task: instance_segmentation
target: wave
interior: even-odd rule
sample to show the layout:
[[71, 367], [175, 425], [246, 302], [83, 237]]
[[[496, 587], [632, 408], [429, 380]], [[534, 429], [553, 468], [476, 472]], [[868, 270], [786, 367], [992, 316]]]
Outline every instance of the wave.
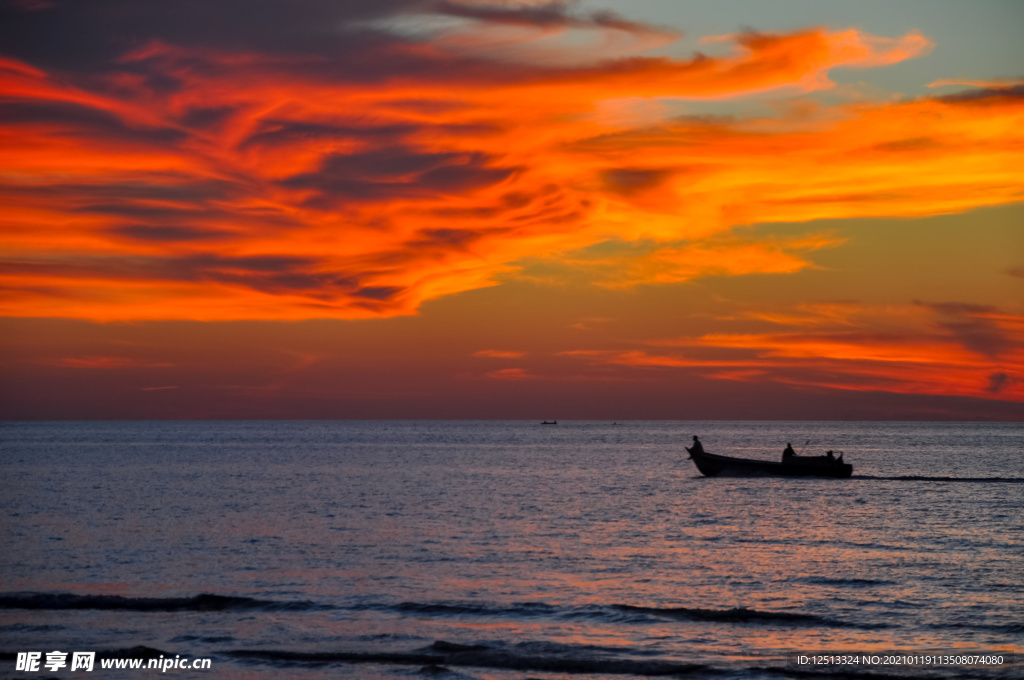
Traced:
[[810, 576], [804, 577], [785, 579], [786, 582], [845, 587], [854, 587], [889, 586], [898, 585], [894, 581], [859, 578], [844, 578], [820, 576]]
[[566, 620], [586, 619], [614, 623], [643, 624], [658, 620], [671, 619], [706, 623], [817, 626], [840, 628], [889, 628], [890, 624], [860, 624], [808, 613], [765, 611], [743, 607], [724, 609], [640, 606], [627, 604], [591, 605], [576, 607], [559, 606], [543, 603], [516, 603], [505, 605], [436, 602], [432, 603], [404, 602], [396, 604], [361, 604], [345, 607], [309, 601], [276, 601], [244, 597], [207, 594], [178, 598], [160, 598], [27, 592], [0, 594], [0, 609], [55, 610], [93, 610], [150, 612], [229, 611], [302, 612], [333, 610], [363, 611], [368, 610], [433, 617], [474, 617], [513, 618], [536, 617]]
[[294, 601], [286, 602], [210, 594], [202, 594], [186, 598], [139, 598], [103, 595], [80, 595], [64, 593], [39, 593], [0, 593], [0, 608], [40, 610], [106, 610], [152, 612], [211, 611], [313, 611], [335, 608], [330, 606], [307, 601]]
[[[753, 666], [745, 668], [726, 668], [665, 658], [635, 658], [640, 655], [636, 650], [631, 654], [621, 649], [604, 649], [582, 645], [567, 645], [549, 642], [461, 644], [438, 640], [426, 647], [408, 652], [307, 652], [261, 649], [240, 649], [228, 651], [223, 654], [242, 663], [263, 664], [280, 667], [322, 667], [331, 665], [372, 663], [413, 666], [421, 666], [421, 672], [436, 675], [453, 672], [447, 667], [573, 674], [626, 675], [642, 677], [715, 677], [780, 676], [784, 678], [827, 678], [831, 680], [904, 680], [908, 677], [905, 668], [893, 673], [880, 667], [807, 669], [784, 666]], [[972, 680], [989, 680], [1004, 677], [999, 670], [956, 668], [954, 676], [939, 669], [912, 668], [915, 680]]]
[[658, 676], [672, 675], [677, 677], [700, 674], [703, 678], [715, 670], [706, 665], [658, 659], [635, 659], [599, 657], [591, 653], [584, 654], [570, 648], [553, 649], [547, 654], [533, 653], [528, 643], [506, 647], [486, 645], [464, 645], [442, 641], [437, 641], [425, 649], [409, 653], [321, 652], [295, 652], [283, 650], [234, 650], [225, 653], [229, 656], [243, 661], [281, 665], [321, 666], [339, 663], [383, 663], [432, 667], [456, 666], [508, 670], [560, 673], [597, 673], [613, 675]]
[[612, 605], [615, 609], [627, 612], [635, 612], [660, 617], [703, 622], [780, 624], [802, 626], [821, 626], [843, 628], [855, 628], [868, 627], [873, 629], [890, 626], [887, 624], [876, 624], [868, 626], [811, 614], [784, 612], [762, 611], [743, 607], [726, 609], [686, 608], [663, 608], [626, 605]]
[[559, 608], [543, 603], [517, 603], [505, 606], [491, 606], [483, 604], [467, 603], [456, 604], [403, 602], [396, 605], [382, 608], [407, 613], [413, 613], [430, 615], [453, 616], [465, 615], [476, 616], [549, 616], [557, 614]]
[[564, 619], [585, 619], [600, 620], [616, 623], [648, 623], [655, 619], [667, 619], [734, 624], [757, 624], [879, 629], [892, 627], [891, 624], [859, 624], [817, 615], [794, 612], [763, 611], [744, 607], [720, 609], [677, 607], [665, 608], [624, 604], [594, 605], [579, 607], [558, 607], [543, 603], [516, 603], [508, 605], [429, 603], [402, 602], [396, 605], [360, 605], [360, 608], [435, 616], [454, 616], [509, 617], [533, 617], [537, 616]]
[[186, 634], [177, 636], [168, 641], [173, 643], [194, 642], [198, 642], [210, 644], [235, 641], [237, 639], [233, 636], [228, 635], [216, 636], [203, 636]]

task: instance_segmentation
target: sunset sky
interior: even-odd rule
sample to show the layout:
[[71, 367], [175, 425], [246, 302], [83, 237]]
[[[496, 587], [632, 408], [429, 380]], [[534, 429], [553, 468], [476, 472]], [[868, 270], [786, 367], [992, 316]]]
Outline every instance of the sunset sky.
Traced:
[[876, 419], [1024, 420], [1024, 5], [1015, 0], [816, 1], [546, 0], [17, 0], [0, 9], [0, 416], [10, 419], [175, 418]]

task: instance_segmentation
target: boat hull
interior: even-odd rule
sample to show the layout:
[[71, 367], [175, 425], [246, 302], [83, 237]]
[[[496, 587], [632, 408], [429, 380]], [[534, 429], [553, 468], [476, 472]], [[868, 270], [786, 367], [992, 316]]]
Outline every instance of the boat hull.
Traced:
[[816, 457], [794, 456], [780, 462], [735, 458], [704, 452], [695, 452], [687, 448], [691, 458], [700, 472], [706, 476], [733, 476], [820, 477], [847, 478], [852, 475], [852, 465], [822, 456]]

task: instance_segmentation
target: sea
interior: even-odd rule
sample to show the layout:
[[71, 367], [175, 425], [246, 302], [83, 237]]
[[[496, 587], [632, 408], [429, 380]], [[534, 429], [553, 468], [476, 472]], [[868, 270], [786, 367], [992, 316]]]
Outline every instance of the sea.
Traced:
[[[617, 422], [431, 421], [170, 421], [166, 422], [9, 422], [0, 424], [0, 678], [131, 678], [159, 676], [235, 680], [339, 678], [509, 680], [680, 678], [1004, 679], [1024, 677], [1024, 428], [1021, 423], [626, 421]], [[696, 434], [708, 452], [777, 461], [789, 441], [799, 454], [841, 453], [854, 468], [851, 479], [703, 478], [683, 449]], [[70, 669], [75, 652], [93, 653], [94, 670]], [[111, 667], [135, 658], [157, 660], [157, 670]], [[35, 652], [39, 670], [25, 670]]]

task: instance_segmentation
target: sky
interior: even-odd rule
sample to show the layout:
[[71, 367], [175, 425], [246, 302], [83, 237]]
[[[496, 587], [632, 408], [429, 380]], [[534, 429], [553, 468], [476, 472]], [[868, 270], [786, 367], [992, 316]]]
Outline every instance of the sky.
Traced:
[[1024, 42], [1024, 4], [1011, 0], [886, 2], [613, 0], [219, 0], [16, 0], [0, 5], [0, 413], [6, 419], [376, 418], [605, 419], [1024, 420]]

